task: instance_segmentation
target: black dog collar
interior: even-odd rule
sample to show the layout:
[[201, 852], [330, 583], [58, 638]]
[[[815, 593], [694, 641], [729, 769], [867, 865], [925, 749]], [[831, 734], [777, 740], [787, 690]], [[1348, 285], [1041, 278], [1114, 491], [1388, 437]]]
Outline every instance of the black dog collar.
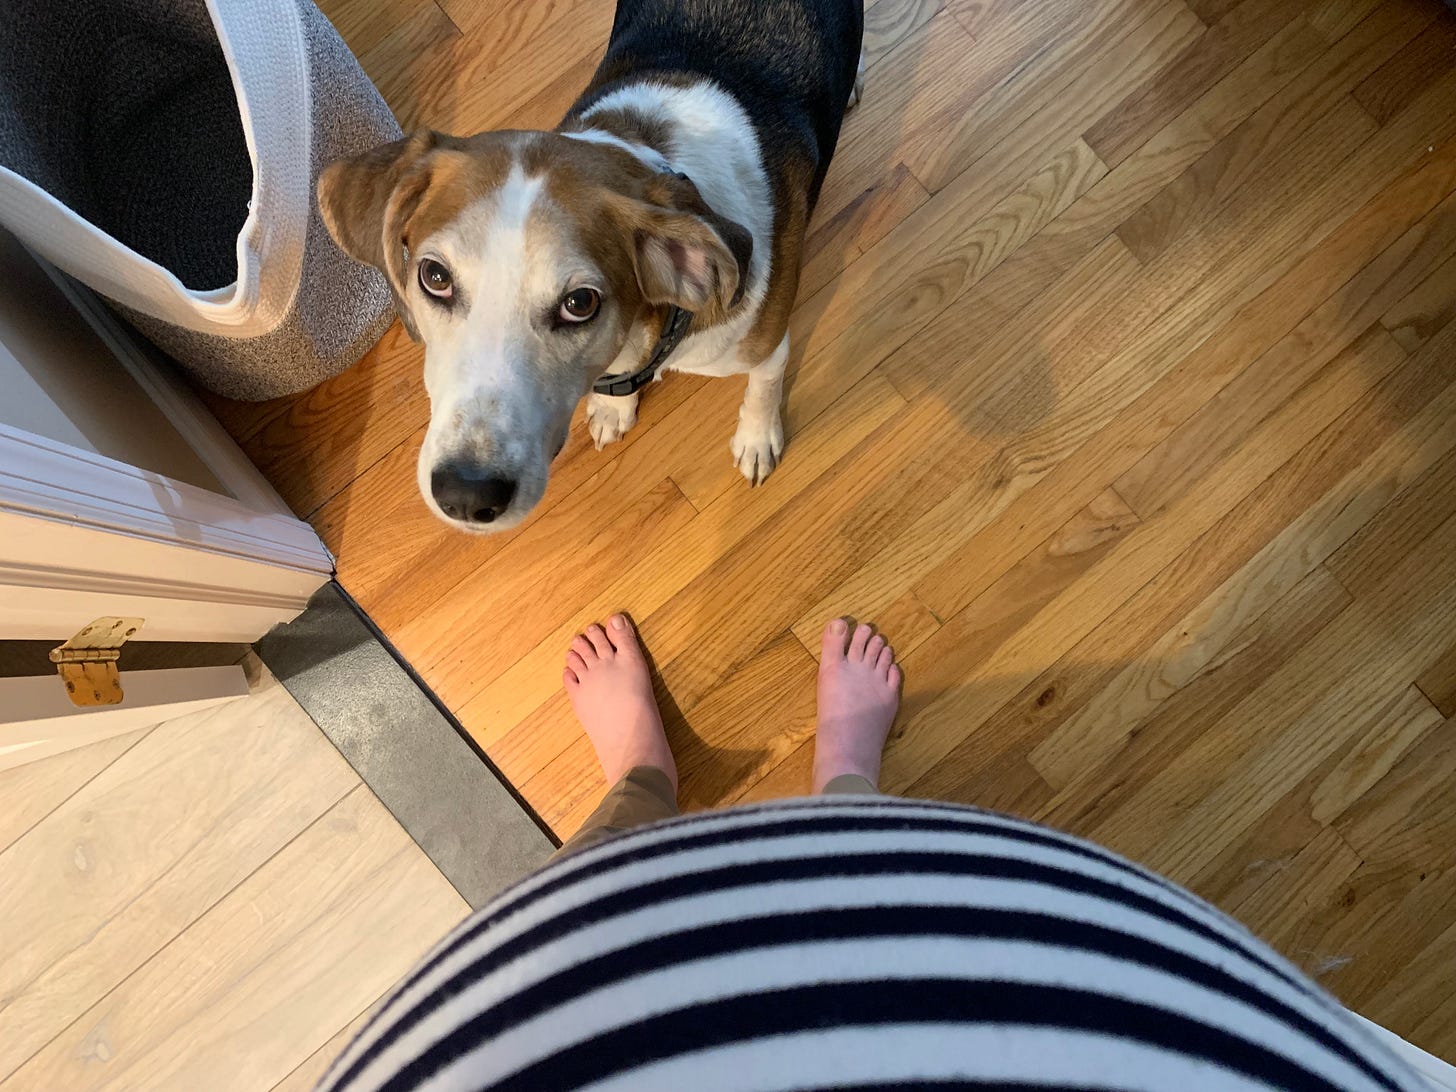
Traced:
[[660, 337], [647, 363], [638, 371], [629, 375], [606, 375], [599, 378], [592, 386], [593, 393], [610, 396], [621, 397], [635, 393], [654, 379], [660, 367], [686, 336], [693, 317], [692, 313], [674, 306], [670, 309]]
[[[597, 394], [619, 397], [634, 394], [654, 379], [662, 364], [685, 338], [693, 317], [692, 313], [672, 305], [669, 311], [658, 341], [647, 363], [638, 371], [629, 375], [608, 375], [600, 377], [593, 385], [592, 391]], [[686, 174], [667, 167], [664, 173], [670, 173], [685, 181], [691, 181]]]

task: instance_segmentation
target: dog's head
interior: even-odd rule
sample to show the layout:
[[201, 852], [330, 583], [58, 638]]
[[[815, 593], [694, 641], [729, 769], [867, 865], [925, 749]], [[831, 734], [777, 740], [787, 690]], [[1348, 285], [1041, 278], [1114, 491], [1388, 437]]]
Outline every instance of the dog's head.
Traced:
[[433, 512], [462, 530], [489, 531], [513, 527], [539, 502], [546, 488], [549, 465], [564, 443], [575, 404], [620, 356], [633, 371], [644, 361], [668, 304], [694, 312], [706, 326], [729, 310], [747, 270], [748, 231], [713, 214], [689, 180], [654, 168], [622, 146], [539, 132], [495, 132], [464, 139], [424, 132], [329, 166], [317, 183], [320, 209], [331, 234], [347, 255], [383, 270], [394, 292], [399, 316], [413, 338], [425, 344], [425, 379], [432, 415], [418, 464], [419, 486]]

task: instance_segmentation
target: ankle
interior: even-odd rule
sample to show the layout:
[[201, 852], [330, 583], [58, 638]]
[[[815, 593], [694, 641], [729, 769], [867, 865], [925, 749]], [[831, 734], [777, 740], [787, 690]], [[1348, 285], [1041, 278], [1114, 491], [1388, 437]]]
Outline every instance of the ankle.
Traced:
[[877, 788], [881, 764], [879, 755], [869, 756], [846, 754], [833, 749], [822, 751], [816, 750], [812, 771], [812, 789], [815, 794], [822, 793], [827, 785], [836, 778], [848, 775], [862, 778]]

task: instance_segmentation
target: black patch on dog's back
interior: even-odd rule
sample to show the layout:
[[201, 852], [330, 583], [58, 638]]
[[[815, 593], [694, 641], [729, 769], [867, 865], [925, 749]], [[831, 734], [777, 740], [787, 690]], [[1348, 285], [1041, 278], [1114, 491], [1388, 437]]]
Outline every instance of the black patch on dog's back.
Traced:
[[698, 74], [715, 82], [739, 100], [757, 129], [766, 169], [776, 191], [799, 164], [813, 167], [808, 199], [812, 211], [835, 148], [844, 111], [855, 80], [863, 30], [862, 0], [619, 0], [610, 43], [592, 83], [566, 116], [572, 118], [618, 87], [657, 75], [669, 80]]

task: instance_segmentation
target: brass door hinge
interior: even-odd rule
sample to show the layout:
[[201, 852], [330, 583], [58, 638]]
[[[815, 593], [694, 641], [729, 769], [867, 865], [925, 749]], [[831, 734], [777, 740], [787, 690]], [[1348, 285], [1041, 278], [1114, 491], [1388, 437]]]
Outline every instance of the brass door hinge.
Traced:
[[95, 620], [66, 642], [49, 653], [49, 659], [57, 665], [58, 673], [74, 706], [88, 707], [120, 704], [123, 696], [117, 663], [122, 645], [137, 632], [145, 621], [140, 618], [104, 617]]

